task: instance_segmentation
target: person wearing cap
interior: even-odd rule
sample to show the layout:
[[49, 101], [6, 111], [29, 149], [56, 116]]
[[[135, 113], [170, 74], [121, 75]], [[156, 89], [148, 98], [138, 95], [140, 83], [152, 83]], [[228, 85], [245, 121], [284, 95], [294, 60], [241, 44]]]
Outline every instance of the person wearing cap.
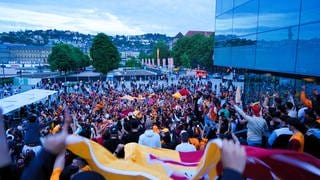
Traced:
[[180, 134], [181, 138], [181, 142], [180, 144], [176, 146], [175, 150], [181, 152], [189, 152], [196, 151], [196, 147], [193, 145], [189, 143], [189, 134], [185, 131], [184, 130], [180, 133], [181, 135]]
[[138, 143], [142, 145], [148, 146], [154, 148], [161, 148], [161, 146], [160, 135], [154, 132], [153, 129], [153, 125], [151, 120], [147, 120], [145, 124], [145, 129], [146, 129], [144, 133], [139, 136], [139, 140]]
[[266, 120], [261, 116], [260, 107], [260, 105], [258, 101], [257, 103], [255, 103], [251, 104], [251, 110], [253, 114], [252, 116], [247, 115], [245, 112], [236, 105], [234, 103], [234, 108], [238, 114], [239, 113], [244, 119], [245, 120], [240, 120], [241, 123], [247, 122], [247, 129], [248, 127], [247, 134], [247, 141], [248, 145], [252, 146], [261, 147], [262, 143], [262, 136], [264, 136], [265, 135], [268, 128]]

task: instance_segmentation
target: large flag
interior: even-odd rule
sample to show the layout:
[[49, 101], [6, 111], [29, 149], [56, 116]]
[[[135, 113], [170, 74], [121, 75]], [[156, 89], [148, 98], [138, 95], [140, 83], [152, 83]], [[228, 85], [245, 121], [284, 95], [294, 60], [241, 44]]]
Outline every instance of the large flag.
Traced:
[[131, 101], [135, 100], [135, 98], [129, 95], [125, 95], [119, 98], [123, 100], [127, 100]]
[[181, 97], [190, 95], [190, 92], [185, 88], [182, 89], [173, 94], [172, 96], [177, 99], [181, 98]]
[[308, 154], [294, 151], [284, 150], [271, 150], [246, 146], [247, 157], [247, 161], [246, 168], [244, 173], [244, 177], [248, 177], [252, 179], [309, 179], [319, 179], [320, 175], [320, 160]]
[[[216, 176], [221, 174], [221, 163], [219, 163], [221, 156], [219, 145], [213, 141], [208, 142], [205, 151], [187, 152], [184, 153], [172, 150], [157, 148], [151, 148], [134, 143], [125, 144], [125, 159], [117, 159], [107, 150], [102, 146], [88, 139], [78, 136], [72, 135], [67, 138], [67, 148], [77, 155], [85, 159], [88, 163], [91, 169], [101, 174], [107, 179], [175, 179], [179, 180], [188, 179], [215, 179]], [[246, 147], [247, 157], [247, 163], [243, 176], [252, 179], [318, 179], [320, 176], [320, 160], [308, 154], [292, 151], [280, 150], [270, 150], [252, 147]]]
[[185, 88], [181, 89], [179, 92], [182, 96], [186, 96], [190, 95], [190, 92]]
[[75, 154], [81, 157], [87, 161], [90, 168], [104, 176], [107, 179], [174, 179], [178, 180], [195, 179], [199, 179], [203, 178], [208, 179], [213, 179], [216, 175], [216, 166], [220, 159], [220, 151], [217, 145], [213, 143], [204, 151], [188, 152], [183, 153], [177, 151], [159, 148], [151, 148], [134, 143], [130, 143], [125, 146], [125, 159], [117, 159], [107, 150], [104, 147], [97, 143], [88, 139], [78, 136], [73, 135], [67, 137], [67, 148]]
[[146, 98], [140, 97], [142, 96], [136, 97], [134, 97], [129, 95], [125, 95], [119, 98], [122, 100], [127, 100], [131, 101], [138, 100], [143, 100]]
[[175, 98], [178, 99], [179, 99], [183, 96], [178, 92], [175, 93], [171, 96]]

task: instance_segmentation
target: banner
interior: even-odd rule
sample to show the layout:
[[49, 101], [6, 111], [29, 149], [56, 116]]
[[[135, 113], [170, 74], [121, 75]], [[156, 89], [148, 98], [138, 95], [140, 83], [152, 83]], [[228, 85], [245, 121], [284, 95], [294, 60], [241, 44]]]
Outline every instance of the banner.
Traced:
[[164, 58], [162, 59], [163, 63], [163, 66], [165, 69], [166, 65], [166, 59]]

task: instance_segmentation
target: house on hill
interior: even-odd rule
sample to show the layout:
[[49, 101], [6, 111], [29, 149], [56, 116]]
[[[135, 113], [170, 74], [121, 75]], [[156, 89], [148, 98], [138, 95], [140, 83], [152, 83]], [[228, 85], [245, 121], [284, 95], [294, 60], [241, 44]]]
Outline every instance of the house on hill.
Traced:
[[190, 37], [197, 34], [201, 34], [207, 37], [211, 36], [213, 33], [214, 32], [206, 31], [188, 31], [185, 35], [186, 37]]

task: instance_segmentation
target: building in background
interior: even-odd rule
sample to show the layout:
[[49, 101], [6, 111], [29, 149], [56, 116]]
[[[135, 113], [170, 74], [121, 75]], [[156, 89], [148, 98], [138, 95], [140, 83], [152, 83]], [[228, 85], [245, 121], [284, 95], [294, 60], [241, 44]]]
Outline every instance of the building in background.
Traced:
[[10, 59], [10, 53], [8, 47], [4, 45], [0, 45], [0, 63], [3, 64], [8, 64], [8, 63]]
[[1, 45], [0, 46], [0, 55], [1, 63], [6, 64], [18, 64], [22, 66], [35, 66], [47, 64], [48, 57], [51, 52], [51, 48], [53, 47], [48, 45], [44, 46], [38, 46], [19, 44], [3, 44]]
[[210, 31], [193, 31], [191, 30], [187, 32], [184, 36], [186, 37], [190, 37], [194, 35], [199, 34], [203, 35], [207, 37], [209, 37], [214, 33]]
[[319, 14], [320, 10], [320, 0], [222, 0], [216, 0], [216, 18], [214, 54], [214, 65], [221, 66], [248, 69], [245, 78], [246, 100], [257, 100], [262, 93], [273, 93], [273, 88], [280, 92], [285, 92], [293, 90], [300, 90], [301, 84], [306, 84], [310, 86], [309, 91], [319, 83], [320, 75], [320, 18]]

